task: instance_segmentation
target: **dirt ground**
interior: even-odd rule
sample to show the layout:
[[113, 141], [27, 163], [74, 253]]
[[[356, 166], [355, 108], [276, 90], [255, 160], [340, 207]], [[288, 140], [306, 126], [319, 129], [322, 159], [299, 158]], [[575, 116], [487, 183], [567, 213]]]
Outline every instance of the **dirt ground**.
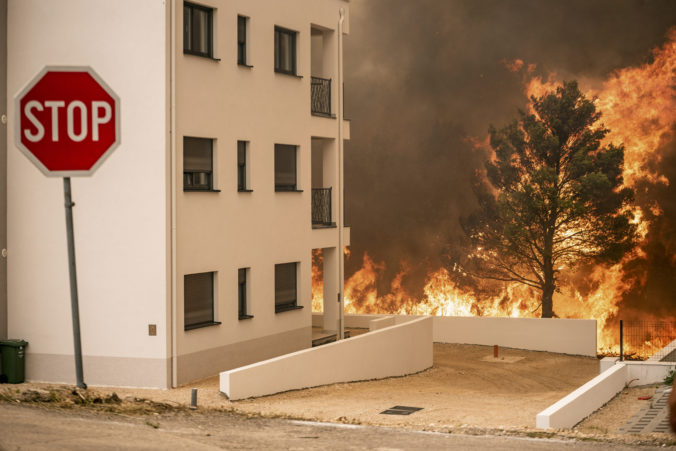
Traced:
[[[198, 406], [231, 409], [245, 413], [300, 418], [309, 420], [432, 429], [475, 426], [485, 428], [513, 429], [518, 428], [535, 429], [535, 415], [599, 373], [598, 359], [594, 358], [501, 348], [498, 359], [493, 359], [493, 348], [486, 346], [447, 344], [434, 344], [434, 367], [411, 376], [364, 382], [336, 384], [246, 400], [232, 402], [219, 392], [218, 376], [172, 390], [96, 388], [100, 392], [115, 392], [121, 397], [140, 397], [176, 405], [189, 405], [191, 388], [198, 388]], [[420, 411], [408, 416], [379, 414], [384, 410], [397, 405], [421, 407]], [[27, 388], [34, 384], [21, 384]]]
[[[494, 360], [492, 347], [470, 345], [434, 344], [434, 366], [430, 369], [411, 376], [374, 381], [333, 385], [275, 395], [257, 399], [236, 402], [238, 409], [274, 414], [286, 412], [310, 417], [323, 421], [342, 421], [387, 426], [424, 428], [473, 426], [499, 428], [535, 428], [535, 415], [598, 373], [598, 360], [591, 358], [500, 348], [499, 358]], [[419, 407], [424, 409], [409, 416], [383, 415], [379, 413], [397, 405]]]

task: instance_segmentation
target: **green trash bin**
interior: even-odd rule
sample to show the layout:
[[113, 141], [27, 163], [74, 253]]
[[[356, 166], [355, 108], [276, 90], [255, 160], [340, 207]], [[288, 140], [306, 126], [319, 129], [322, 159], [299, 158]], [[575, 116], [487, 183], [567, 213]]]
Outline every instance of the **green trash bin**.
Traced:
[[1, 371], [3, 378], [9, 383], [17, 384], [25, 381], [25, 349], [28, 344], [26, 341], [18, 339], [8, 339], [6, 340], [0, 340], [0, 355]]

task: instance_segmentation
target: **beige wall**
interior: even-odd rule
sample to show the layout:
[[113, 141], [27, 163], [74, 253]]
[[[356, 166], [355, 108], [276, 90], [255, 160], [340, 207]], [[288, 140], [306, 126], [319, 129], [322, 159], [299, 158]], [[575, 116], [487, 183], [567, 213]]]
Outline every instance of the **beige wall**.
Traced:
[[220, 390], [234, 400], [255, 396], [261, 396], [285, 391], [335, 383], [374, 379], [415, 373], [431, 367], [433, 362], [432, 323], [431, 318], [420, 318], [403, 324], [393, 326], [348, 339], [301, 351], [221, 373], [220, 378]]
[[[142, 358], [99, 356], [85, 355], [83, 359], [83, 372], [88, 386], [110, 386], [160, 388], [168, 388], [170, 361], [165, 358]], [[75, 379], [75, 369], [72, 355], [31, 353], [26, 359], [26, 374], [29, 375], [31, 381], [72, 384]]]
[[[84, 381], [96, 377], [97, 384], [110, 384], [167, 386], [167, 330], [166, 317], [167, 293], [166, 126], [166, 4], [161, 0], [118, 0], [114, 2], [103, 0], [10, 0], [8, 11], [8, 94], [11, 98], [46, 65], [87, 65], [92, 67], [121, 99], [121, 144], [91, 178], [73, 178], [75, 244], [79, 287], [82, 346], [85, 361]], [[8, 284], [9, 336], [28, 340], [26, 378], [60, 381], [71, 376], [60, 371], [50, 372], [44, 362], [59, 361], [59, 368], [74, 364], [69, 282], [62, 179], [45, 177], [16, 147], [13, 127], [8, 128]], [[118, 358], [155, 364], [139, 366], [147, 373], [139, 375], [139, 368], [132, 364], [117, 366], [107, 364]], [[14, 101], [9, 101], [9, 117], [12, 124], [16, 119]], [[148, 336], [148, 324], [157, 324], [157, 336]]]
[[[243, 363], [240, 357], [224, 350], [239, 342], [244, 350], [254, 341], [265, 349], [276, 337], [311, 326], [311, 252], [314, 247], [337, 247], [337, 229], [312, 230], [311, 225], [311, 137], [323, 137], [336, 140], [338, 120], [310, 115], [311, 50], [310, 28], [314, 25], [330, 31], [337, 28], [339, 7], [347, 9], [348, 3], [342, 0], [292, 0], [281, 2], [241, 0], [212, 0], [197, 2], [214, 9], [215, 59], [183, 54], [182, 31], [182, 2], [176, 2], [176, 128], [176, 286], [176, 315], [178, 370], [182, 382], [191, 379], [192, 370], [186, 367], [187, 356], [220, 355], [220, 369], [214, 367], [212, 374]], [[210, 271], [216, 272], [215, 319], [222, 324], [183, 332], [183, 275]], [[221, 192], [182, 192], [182, 145], [183, 135], [215, 139], [215, 187]], [[303, 309], [275, 314], [274, 306], [274, 264], [298, 261], [298, 303]], [[274, 143], [298, 145], [298, 188], [304, 192], [274, 192]], [[298, 77], [274, 73], [274, 25], [298, 31]], [[249, 141], [250, 193], [237, 193], [236, 154], [238, 140]], [[254, 319], [237, 320], [237, 268], [249, 267], [249, 312]], [[237, 65], [237, 15], [249, 16], [249, 68]], [[329, 47], [326, 65], [335, 73], [323, 75], [336, 79], [335, 66], [328, 63], [338, 57], [334, 47]], [[293, 339], [294, 349], [311, 346], [310, 333], [300, 341]], [[249, 364], [269, 352], [262, 349], [246, 354]]]
[[494, 345], [515, 348], [579, 355], [596, 356], [596, 320], [529, 318], [456, 317], [434, 317], [434, 342]]
[[345, 323], [346, 327], [363, 328], [369, 329], [371, 321], [375, 319], [387, 317], [392, 315], [370, 314], [345, 314]]
[[[488, 345], [494, 345], [522, 349], [544, 351], [578, 355], [596, 356], [596, 320], [566, 319], [519, 318], [482, 317], [452, 317], [434, 316], [434, 342]], [[402, 315], [356, 314], [344, 316], [346, 327], [369, 328], [374, 320], [393, 317], [398, 324], [416, 316]], [[319, 321], [320, 314], [314, 314], [318, 317], [313, 321]], [[392, 320], [385, 320], [386, 324]]]
[[205, 378], [223, 371], [247, 365], [253, 362], [259, 362], [274, 357], [294, 352], [307, 347], [307, 343], [311, 338], [311, 327], [307, 326], [299, 329], [239, 342], [179, 356], [178, 361], [178, 385]]

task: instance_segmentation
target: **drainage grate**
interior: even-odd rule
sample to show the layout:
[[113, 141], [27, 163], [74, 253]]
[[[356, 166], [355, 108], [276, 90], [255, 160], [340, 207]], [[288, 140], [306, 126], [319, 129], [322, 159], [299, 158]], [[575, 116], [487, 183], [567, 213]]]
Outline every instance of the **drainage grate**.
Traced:
[[413, 413], [424, 409], [418, 407], [400, 406], [395, 406], [382, 412], [379, 414], [392, 415], [409, 415]]

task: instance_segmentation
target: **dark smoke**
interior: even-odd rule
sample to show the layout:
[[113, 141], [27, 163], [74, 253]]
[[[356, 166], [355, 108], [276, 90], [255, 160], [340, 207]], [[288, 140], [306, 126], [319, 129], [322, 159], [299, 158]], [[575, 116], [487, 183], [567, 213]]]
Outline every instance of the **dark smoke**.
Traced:
[[[472, 140], [485, 138], [490, 123], [500, 127], [512, 120], [526, 103], [521, 76], [506, 69], [504, 62], [517, 59], [536, 64], [536, 73], [545, 77], [555, 71], [560, 79], [575, 79], [597, 86], [615, 69], [640, 64], [649, 58], [651, 49], [661, 44], [669, 27], [675, 25], [676, 5], [675, 1], [569, 0], [551, 1], [533, 0], [351, 0], [350, 5], [350, 32], [345, 45], [345, 116], [352, 120], [351, 141], [345, 145], [346, 221], [352, 228], [352, 258], [347, 262], [347, 276], [360, 267], [363, 251], [387, 265], [383, 291], [404, 259], [414, 268], [406, 283], [413, 293], [419, 290], [429, 269], [438, 268], [447, 249], [464, 245], [458, 219], [475, 206], [471, 185], [475, 170], [482, 168], [484, 153], [473, 149]], [[672, 206], [665, 209], [663, 228], [673, 227], [676, 214]], [[665, 286], [663, 279], [675, 274], [654, 272], [655, 286]], [[674, 255], [673, 243], [664, 243], [666, 255]], [[636, 293], [634, 304], [640, 305], [645, 296]], [[651, 193], [676, 198], [670, 193]], [[659, 260], [660, 250], [652, 254]]]

